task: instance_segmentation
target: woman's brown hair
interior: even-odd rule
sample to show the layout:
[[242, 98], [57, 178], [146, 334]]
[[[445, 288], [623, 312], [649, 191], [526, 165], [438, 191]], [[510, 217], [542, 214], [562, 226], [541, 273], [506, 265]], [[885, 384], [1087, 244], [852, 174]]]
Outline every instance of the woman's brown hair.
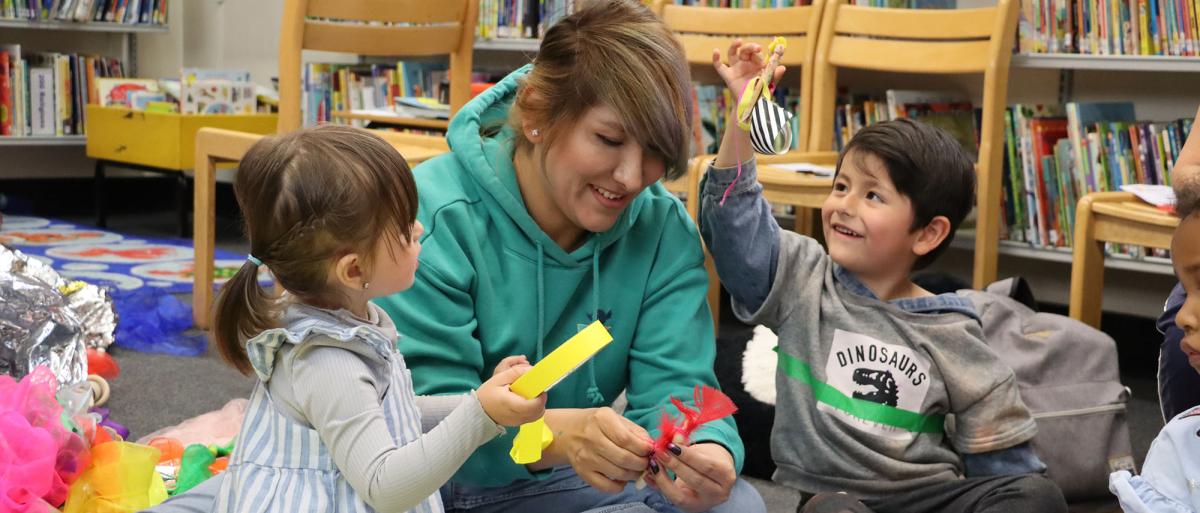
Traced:
[[[647, 150], [664, 160], [667, 180], [677, 178], [686, 172], [692, 116], [690, 75], [683, 50], [672, 32], [649, 8], [635, 0], [589, 0], [576, 11], [554, 24], [545, 34], [532, 69], [523, 79], [510, 119], [518, 134], [522, 132], [521, 117], [527, 116], [536, 121], [548, 148], [559, 134], [574, 124], [593, 106], [604, 105], [615, 111], [627, 132]], [[528, 150], [530, 142], [522, 137], [517, 137], [518, 150]]]
[[[245, 234], [250, 244], [250, 254], [268, 268], [276, 281], [297, 300], [319, 306], [338, 307], [345, 301], [330, 285], [329, 271], [337, 258], [355, 252], [368, 270], [376, 245], [385, 238], [408, 243], [418, 207], [414, 178], [404, 158], [385, 141], [365, 130], [345, 126], [327, 125], [266, 138], [253, 145], [240, 163], [233, 189], [244, 219]], [[219, 352], [228, 363], [246, 375], [252, 370], [244, 348], [245, 340], [279, 323], [280, 302], [258, 284], [258, 265], [249, 259], [221, 289], [214, 308], [213, 333]]]

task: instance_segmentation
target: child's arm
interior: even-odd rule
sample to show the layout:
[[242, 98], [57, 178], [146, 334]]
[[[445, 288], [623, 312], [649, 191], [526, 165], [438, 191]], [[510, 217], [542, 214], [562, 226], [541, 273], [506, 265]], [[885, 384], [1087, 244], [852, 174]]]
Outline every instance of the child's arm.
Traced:
[[974, 454], [969, 453], [963, 454], [964, 472], [967, 477], [973, 477], [1007, 475], [1014, 475], [1044, 472], [1047, 467], [1037, 455], [1028, 441], [1015, 446], [990, 452]]
[[433, 429], [455, 410], [465, 399], [469, 398], [469, 394], [460, 394], [458, 395], [434, 396], [415, 396], [417, 406], [421, 413], [422, 428], [422, 432], [427, 432]]
[[[705, 175], [701, 187], [701, 204], [700, 225], [702, 237], [713, 256], [719, 277], [734, 300], [751, 312], [758, 310], [768, 295], [773, 281], [779, 250], [780, 230], [771, 213], [770, 206], [762, 196], [756, 177], [755, 161], [749, 133], [738, 126], [735, 112], [727, 112], [726, 128], [714, 164]], [[733, 94], [735, 104], [750, 80], [762, 73], [765, 65], [758, 44], [743, 44], [738, 40], [730, 45], [727, 54], [728, 63], [722, 63], [719, 50], [713, 52], [714, 67]], [[778, 80], [786, 70], [781, 66], [775, 70], [773, 79]]]
[[415, 506], [445, 484], [478, 446], [502, 433], [503, 429], [490, 419], [474, 395], [461, 396], [460, 404], [439, 424], [420, 437], [402, 446], [397, 446], [388, 430], [374, 378], [366, 363], [348, 351], [327, 347], [314, 347], [295, 357], [291, 369], [292, 387], [297, 406], [320, 435], [336, 465], [356, 492], [377, 511], [405, 511]]
[[941, 346], [941, 350], [932, 354], [944, 381], [949, 398], [950, 413], [954, 415], [954, 429], [951, 444], [963, 458], [968, 475], [994, 475], [1042, 471], [1043, 466], [1031, 449], [1027, 449], [1029, 440], [1036, 434], [1037, 427], [1019, 392], [1015, 375], [984, 342], [981, 326], [975, 321], [964, 322], [964, 331], [958, 336], [948, 336]]
[[[761, 196], [762, 187], [757, 180], [755, 160], [751, 157], [741, 167], [741, 177], [734, 183], [738, 169], [714, 166], [708, 170], [701, 185], [700, 231], [704, 241], [713, 258], [720, 280], [735, 302], [751, 312], [757, 311], [767, 297], [772, 285], [779, 256], [781, 230], [772, 214], [770, 204]], [[730, 130], [738, 130], [735, 123]], [[733, 189], [726, 193], [732, 183]]]
[[[727, 113], [726, 127], [716, 159], [701, 183], [701, 205], [700, 222], [701, 234], [716, 265], [716, 271], [736, 304], [738, 315], [769, 325], [777, 324], [787, 301], [776, 301], [773, 308], [763, 308], [775, 282], [776, 267], [797, 265], [811, 271], [812, 260], [823, 255], [822, 249], [812, 240], [780, 242], [783, 236], [794, 237], [781, 231], [770, 211], [770, 206], [762, 196], [762, 186], [758, 183], [754, 152], [750, 143], [750, 132], [738, 126], [736, 113]], [[733, 95], [735, 105], [752, 78], [761, 77], [768, 67], [763, 61], [759, 44], [744, 44], [739, 40], [733, 42], [727, 52], [727, 64], [721, 61], [720, 51], [713, 49], [713, 66]], [[784, 66], [774, 67], [772, 81], [778, 83], [785, 71]]]

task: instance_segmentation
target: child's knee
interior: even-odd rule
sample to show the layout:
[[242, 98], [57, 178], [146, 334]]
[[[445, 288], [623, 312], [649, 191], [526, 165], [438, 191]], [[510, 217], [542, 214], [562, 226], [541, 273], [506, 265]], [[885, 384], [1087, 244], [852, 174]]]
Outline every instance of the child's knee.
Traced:
[[1061, 490], [1057, 484], [1044, 476], [1037, 474], [1029, 474], [1022, 477], [1010, 486], [1021, 498], [1026, 505], [1022, 511], [1035, 511], [1041, 513], [1067, 513], [1067, 507], [1065, 499]]
[[843, 493], [833, 493], [827, 492], [818, 494], [812, 497], [797, 510], [797, 513], [872, 513], [870, 509], [850, 495]]

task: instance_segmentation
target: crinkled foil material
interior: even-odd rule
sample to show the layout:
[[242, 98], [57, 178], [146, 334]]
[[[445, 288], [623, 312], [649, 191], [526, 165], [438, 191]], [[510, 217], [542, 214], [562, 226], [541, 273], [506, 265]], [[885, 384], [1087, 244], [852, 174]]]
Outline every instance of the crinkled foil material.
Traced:
[[7, 374], [19, 379], [39, 365], [47, 365], [63, 387], [86, 381], [86, 347], [102, 348], [111, 344], [116, 322], [111, 300], [105, 291], [93, 285], [66, 281], [45, 263], [0, 245], [0, 374]]

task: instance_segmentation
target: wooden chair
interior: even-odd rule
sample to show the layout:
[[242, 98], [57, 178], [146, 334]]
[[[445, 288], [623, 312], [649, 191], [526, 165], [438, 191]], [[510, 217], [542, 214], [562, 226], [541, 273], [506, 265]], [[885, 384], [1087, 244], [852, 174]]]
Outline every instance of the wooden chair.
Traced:
[[[359, 120], [379, 125], [401, 128], [447, 132], [449, 121], [471, 98], [471, 80], [474, 44], [474, 29], [471, 29], [469, 38], [461, 38], [457, 35], [450, 35], [448, 40], [429, 46], [429, 42], [422, 42], [428, 50], [415, 55], [410, 48], [404, 52], [403, 56], [448, 55], [450, 63], [448, 76], [449, 86], [449, 118], [445, 120], [386, 115], [336, 111], [331, 113], [332, 118], [344, 120]], [[451, 6], [426, 6], [423, 1], [421, 6], [429, 11], [422, 21], [411, 21], [419, 23], [447, 22], [456, 19], [452, 16], [443, 16], [439, 14], [447, 9], [462, 8], [462, 26], [474, 27], [478, 16], [477, 10], [473, 13], [467, 12], [465, 2], [456, 2]], [[478, 0], [472, 0], [472, 4], [477, 4]]]
[[1084, 195], [1077, 204], [1069, 303], [1069, 316], [1096, 328], [1100, 327], [1105, 257], [1103, 246], [1105, 242], [1137, 245], [1146, 247], [1168, 249], [1179, 220], [1174, 216], [1160, 211], [1136, 198], [1132, 193], [1120, 192], [1100, 192]]
[[[799, 147], [802, 151], [807, 143], [810, 110], [803, 107], [808, 104], [812, 77], [811, 64], [816, 42], [816, 32], [821, 21], [821, 10], [825, 0], [815, 0], [813, 5], [796, 7], [753, 9], [721, 8], [675, 5], [664, 0], [656, 0], [654, 10], [674, 32], [683, 47], [695, 81], [701, 83], [723, 84], [712, 68], [712, 52], [714, 48], [721, 50], [723, 57], [733, 39], [739, 38], [748, 43], [758, 43], [765, 49], [775, 36], [785, 36], [788, 41], [788, 49], [781, 63], [794, 71], [788, 74], [797, 77], [801, 95]], [[699, 179], [715, 155], [708, 154], [695, 157], [690, 161], [687, 174], [676, 180], [663, 183], [669, 191], [685, 194], [688, 213], [697, 221], [700, 201]], [[709, 302], [715, 322], [719, 321], [720, 301], [720, 285], [710, 258], [705, 258], [710, 277]], [[752, 149], [746, 148], [747, 156]]]
[[[721, 50], [723, 57], [733, 39], [739, 38], [748, 43], [758, 43], [765, 49], [775, 36], [785, 36], [788, 41], [788, 49], [781, 63], [792, 70], [799, 69], [798, 81], [800, 88], [799, 151], [807, 149], [810, 111], [807, 107], [811, 96], [812, 70], [811, 64], [816, 45], [818, 29], [825, 0], [815, 0], [813, 5], [796, 7], [753, 9], [721, 8], [675, 5], [664, 0], [655, 0], [655, 10], [669, 27], [676, 32], [696, 82], [723, 85], [712, 68], [711, 54], [714, 48]], [[697, 164], [714, 155], [699, 155], [693, 159], [687, 176], [666, 184], [669, 191], [687, 193], [689, 213], [695, 217], [699, 209], [698, 184], [704, 167]]]
[[[844, 68], [925, 74], [983, 74], [983, 114], [978, 161], [977, 220], [973, 283], [978, 289], [996, 278], [1002, 190], [1003, 122], [1009, 66], [1017, 17], [1017, 3], [1013, 0], [999, 0], [994, 7], [946, 10], [924, 10], [860, 7], [834, 0], [825, 5], [813, 67], [812, 116], [808, 147], [813, 163], [833, 163], [837, 157], [833, 153], [833, 121], [836, 107], [837, 69]], [[767, 200], [818, 209], [832, 186], [832, 181], [767, 167], [760, 168], [759, 176]], [[788, 154], [779, 159], [763, 158], [764, 163], [781, 160], [802, 161], [810, 156]]]
[[[283, 133], [301, 128], [301, 52], [306, 49], [376, 56], [416, 57], [450, 55], [450, 77], [469, 77], [464, 80], [451, 80], [451, 103], [460, 106], [467, 102], [470, 92], [471, 53], [478, 16], [479, 0], [285, 0], [280, 41], [280, 91], [278, 132]], [[207, 329], [213, 291], [215, 196], [215, 168], [218, 163], [239, 161], [245, 153], [261, 136], [216, 129], [203, 129], [197, 134], [196, 147], [194, 225], [195, 262], [194, 267], [193, 316], [196, 327]], [[445, 138], [382, 131], [378, 134], [393, 145], [412, 165], [449, 150]], [[396, 25], [365, 24], [356, 22], [390, 22]]]

